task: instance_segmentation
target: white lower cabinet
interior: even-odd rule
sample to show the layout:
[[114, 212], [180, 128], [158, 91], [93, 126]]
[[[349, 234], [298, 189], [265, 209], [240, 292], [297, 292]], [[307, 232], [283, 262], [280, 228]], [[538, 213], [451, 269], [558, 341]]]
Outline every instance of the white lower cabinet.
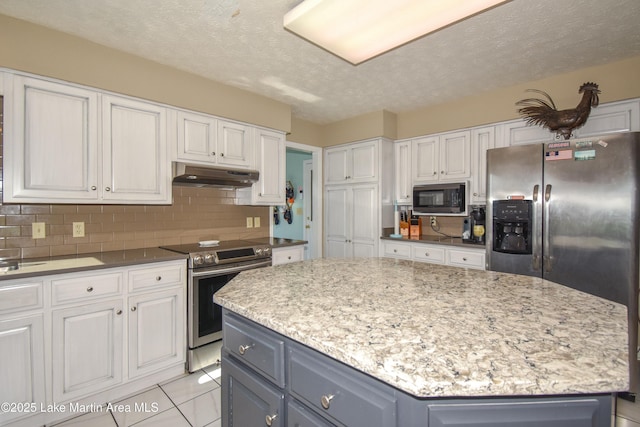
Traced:
[[76, 399], [122, 382], [123, 334], [123, 320], [122, 299], [107, 301], [52, 311], [53, 327], [52, 333], [53, 375], [53, 401], [57, 403]]
[[377, 228], [380, 207], [377, 184], [360, 184], [358, 185], [328, 186], [325, 191], [325, 213], [326, 235], [325, 256], [330, 257], [373, 257], [378, 251], [378, 241]]
[[168, 291], [148, 293], [133, 296], [129, 298], [128, 344], [129, 348], [128, 360], [129, 368], [128, 373], [129, 377], [136, 377], [163, 367], [182, 362], [185, 345], [183, 331], [184, 323], [182, 319], [184, 301], [181, 289], [172, 289]]
[[[0, 281], [0, 301], [10, 303], [0, 305], [0, 384], [11, 384], [11, 387], [0, 387], [0, 402], [33, 403], [37, 411], [22, 411], [15, 413], [0, 413], [0, 426], [11, 420], [20, 426], [48, 424], [70, 416], [71, 405], [80, 402], [102, 404], [185, 373], [186, 333], [186, 309], [184, 305], [186, 288], [186, 260], [179, 260], [38, 277], [38, 281], [23, 279]], [[51, 405], [66, 405], [66, 412], [40, 410]]]
[[[15, 405], [29, 405], [28, 408], [39, 408], [45, 403], [45, 368], [43, 318], [43, 313], [34, 313], [27, 315], [6, 317], [0, 316], [0, 385], [0, 403]], [[16, 406], [0, 411], [0, 425], [4, 425], [10, 421], [25, 415], [25, 410]]]
[[442, 244], [431, 244], [403, 241], [381, 240], [381, 256], [437, 264], [441, 264], [466, 268], [485, 269], [485, 248], [467, 248]]

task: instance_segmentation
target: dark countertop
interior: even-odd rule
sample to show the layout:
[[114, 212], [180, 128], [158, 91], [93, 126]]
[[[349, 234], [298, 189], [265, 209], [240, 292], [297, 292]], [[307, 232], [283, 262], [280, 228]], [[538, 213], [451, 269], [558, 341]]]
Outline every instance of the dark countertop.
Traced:
[[118, 267], [137, 264], [178, 260], [186, 260], [187, 255], [181, 254], [158, 248], [143, 248], [117, 251], [50, 257], [15, 260], [19, 269], [2, 272], [0, 268], [0, 281], [54, 274]]
[[290, 246], [303, 245], [309, 242], [305, 240], [298, 240], [285, 238], [269, 237], [253, 239], [246, 239], [256, 243], [271, 245], [273, 249], [274, 248], [286, 247]]
[[430, 244], [438, 244], [455, 246], [459, 246], [472, 249], [485, 249], [485, 244], [476, 244], [463, 242], [463, 239], [458, 237], [451, 237], [428, 235], [424, 235], [419, 238], [409, 238], [405, 237], [399, 238], [394, 238], [390, 237], [390, 234], [384, 233], [380, 238], [384, 240], [421, 243]]

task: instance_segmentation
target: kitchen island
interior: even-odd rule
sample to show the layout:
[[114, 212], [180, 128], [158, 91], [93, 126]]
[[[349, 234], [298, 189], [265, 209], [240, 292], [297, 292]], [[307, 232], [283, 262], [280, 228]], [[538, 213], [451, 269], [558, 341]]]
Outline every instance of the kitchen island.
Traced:
[[[225, 340], [223, 354], [223, 379], [229, 380], [229, 372], [239, 375], [245, 361], [270, 382], [288, 402], [287, 408], [272, 408], [275, 414], [294, 415], [306, 410], [309, 418], [326, 415], [332, 424], [352, 425], [340, 414], [330, 413], [340, 400], [336, 395], [347, 399], [348, 391], [331, 392], [330, 385], [316, 404], [298, 378], [304, 377], [310, 383], [321, 381], [325, 374], [314, 377], [306, 366], [317, 366], [322, 373], [338, 372], [337, 378], [349, 378], [364, 385], [364, 390], [378, 389], [376, 408], [389, 417], [382, 425], [410, 425], [406, 421], [419, 419], [420, 425], [439, 425], [435, 418], [449, 413], [434, 406], [458, 405], [455, 413], [468, 413], [459, 408], [463, 401], [471, 409], [482, 403], [496, 409], [490, 416], [509, 417], [503, 410], [521, 402], [528, 409], [533, 403], [570, 408], [564, 402], [575, 398], [576, 408], [591, 407], [588, 418], [604, 423], [610, 417], [611, 393], [628, 390], [627, 315], [625, 306], [537, 278], [380, 258], [376, 259], [320, 259], [242, 273], [215, 295], [215, 300], [225, 308]], [[249, 359], [264, 346], [248, 332], [254, 330], [270, 345], [274, 369], [253, 366]], [[230, 382], [223, 382], [223, 413], [230, 423]], [[535, 413], [554, 414], [553, 410], [541, 406]], [[467, 421], [479, 416], [469, 408]], [[387, 404], [385, 397], [392, 396], [393, 404]], [[553, 425], [554, 419], [547, 419], [545, 425]]]

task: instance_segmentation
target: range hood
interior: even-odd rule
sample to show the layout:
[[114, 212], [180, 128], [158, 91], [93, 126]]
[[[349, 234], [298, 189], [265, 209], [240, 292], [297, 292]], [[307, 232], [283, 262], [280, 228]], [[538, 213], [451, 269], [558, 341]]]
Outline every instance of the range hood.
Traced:
[[259, 172], [254, 170], [245, 170], [225, 168], [216, 168], [199, 165], [193, 165], [179, 162], [173, 164], [173, 184], [182, 185], [204, 187], [214, 187], [237, 188], [251, 187], [253, 183], [257, 182], [259, 177]]

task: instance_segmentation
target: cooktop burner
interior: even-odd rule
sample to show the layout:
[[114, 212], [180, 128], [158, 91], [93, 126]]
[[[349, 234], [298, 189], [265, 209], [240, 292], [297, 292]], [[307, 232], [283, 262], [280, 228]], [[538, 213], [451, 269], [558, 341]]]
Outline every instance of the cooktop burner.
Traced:
[[220, 264], [225, 264], [256, 260], [263, 260], [271, 257], [271, 246], [245, 240], [234, 240], [232, 241], [222, 241], [215, 245], [208, 241], [204, 246], [198, 243], [177, 245], [163, 246], [160, 248], [176, 252], [189, 255], [189, 268], [197, 268]]

